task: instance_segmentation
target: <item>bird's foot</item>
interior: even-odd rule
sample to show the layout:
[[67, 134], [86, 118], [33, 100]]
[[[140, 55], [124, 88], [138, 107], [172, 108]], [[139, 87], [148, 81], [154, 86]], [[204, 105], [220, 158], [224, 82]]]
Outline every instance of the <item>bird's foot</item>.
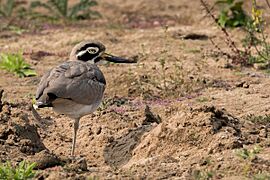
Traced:
[[78, 171], [76, 170], [83, 171], [87, 171], [87, 162], [85, 158], [86, 157], [75, 156], [71, 156], [70, 159], [71, 162], [70, 162], [68, 166], [69, 166], [69, 168]]
[[71, 162], [77, 162], [83, 160], [81, 159], [85, 159], [85, 157], [81, 156], [71, 155], [68, 157]]

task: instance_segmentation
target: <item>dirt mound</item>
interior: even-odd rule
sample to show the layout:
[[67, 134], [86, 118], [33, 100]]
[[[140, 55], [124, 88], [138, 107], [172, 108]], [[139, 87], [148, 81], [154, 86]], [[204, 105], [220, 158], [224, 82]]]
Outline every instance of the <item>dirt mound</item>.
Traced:
[[[56, 150], [56, 155], [45, 147], [40, 137], [37, 126], [31, 124], [32, 119], [31, 108], [27, 103], [13, 103], [3, 102], [1, 106], [0, 118], [2, 125], [0, 130], [1, 152], [1, 161], [11, 160], [16, 162], [26, 158], [29, 161], [37, 163], [37, 169], [46, 170], [39, 174], [39, 178], [81, 178], [88, 174], [100, 176], [126, 177], [135, 176], [142, 178], [151, 177], [149, 178], [161, 177], [162, 178], [199, 176], [202, 173], [207, 173], [209, 168], [216, 169], [227, 169], [234, 170], [238, 164], [244, 163], [238, 159], [231, 151], [249, 145], [260, 143], [266, 146], [268, 135], [268, 123], [255, 123], [244, 121], [227, 112], [225, 109], [220, 109], [213, 106], [202, 106], [194, 109], [189, 107], [180, 107], [182, 112], [176, 111], [171, 111], [171, 115], [165, 116], [155, 113], [147, 105], [143, 116], [138, 119], [136, 127], [130, 127], [122, 132], [118, 130], [117, 135], [111, 135], [105, 134], [102, 137], [98, 138], [103, 130], [96, 130], [96, 134], [90, 142], [94, 147], [89, 149], [96, 152], [101, 151], [102, 156], [97, 160], [93, 159], [96, 153], [88, 153], [88, 156], [72, 161], [65, 152], [62, 156]], [[269, 162], [268, 158], [256, 156], [250, 163], [254, 167], [249, 170], [255, 174], [259, 168], [262, 171], [267, 171]], [[121, 99], [120, 104], [116, 103], [116, 107], [127, 109], [131, 108], [133, 102], [123, 103]], [[104, 110], [103, 116], [115, 117], [115, 111]], [[96, 162], [103, 158], [104, 165], [101, 166]], [[107, 105], [107, 109], [115, 107], [115, 103]], [[86, 128], [82, 128], [82, 136], [84, 136]], [[214, 177], [223, 177], [225, 174], [218, 174]], [[175, 108], [181, 104], [177, 104], [169, 105]], [[113, 123], [126, 122], [119, 119]], [[99, 140], [103, 138], [108, 137], [105, 142]], [[53, 144], [56, 143], [54, 139], [48, 141]], [[103, 123], [94, 121], [93, 124], [98, 124]], [[238, 163], [230, 164], [230, 160]], [[210, 161], [217, 165], [210, 165]], [[113, 128], [116, 125], [111, 124]], [[83, 176], [79, 175], [84, 172]], [[100, 116], [98, 112], [96, 116]]]
[[28, 113], [30, 109], [29, 105], [25, 103], [14, 103], [3, 102], [1, 105], [0, 120], [1, 124], [0, 133], [0, 140], [1, 144], [0, 149], [1, 153], [1, 161], [5, 161], [7, 157], [10, 158], [14, 156], [18, 158], [28, 155], [32, 155], [45, 149], [46, 149], [40, 138], [37, 128], [34, 125], [30, 124], [30, 114]]
[[[241, 133], [239, 120], [231, 115], [222, 110], [215, 109], [215, 107], [203, 107], [203, 108], [192, 110], [188, 113], [184, 113], [175, 115], [165, 122], [160, 123], [160, 124], [148, 133], [144, 135], [143, 139], [139, 146], [135, 149], [134, 154], [134, 158], [137, 156], [142, 157], [140, 156], [148, 157], [151, 153], [151, 156], [165, 153], [165, 150], [168, 154], [168, 151], [173, 152], [177, 151], [180, 145], [181, 145], [182, 150], [187, 150], [193, 148], [203, 149], [207, 148], [209, 153], [214, 152], [219, 152], [225, 149], [230, 149], [239, 148], [243, 146], [243, 141], [241, 138]], [[169, 148], [163, 148], [165, 147], [171, 147]]]
[[194, 173], [193, 171], [198, 166], [203, 166], [206, 157], [217, 156], [225, 152], [229, 152], [237, 148], [242, 148], [245, 144], [249, 144], [248, 139], [253, 139], [246, 132], [250, 127], [246, 126], [237, 118], [230, 114], [224, 109], [218, 109], [213, 106], [205, 106], [197, 109], [190, 110], [186, 112], [178, 113], [155, 127], [150, 131], [144, 134], [140, 139], [140, 143], [132, 152], [132, 157], [127, 164], [123, 165], [124, 169], [141, 170], [141, 171], [150, 172], [146, 169], [149, 167], [154, 167], [153, 174], [147, 175], [145, 173], [145, 177], [157, 177], [157, 172], [161, 172], [169, 177], [174, 176], [185, 176], [189, 177]]

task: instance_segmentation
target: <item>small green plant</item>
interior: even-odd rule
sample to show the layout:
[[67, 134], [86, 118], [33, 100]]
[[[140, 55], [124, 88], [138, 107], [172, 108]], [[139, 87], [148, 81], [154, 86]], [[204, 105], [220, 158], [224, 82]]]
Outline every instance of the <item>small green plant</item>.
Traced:
[[161, 68], [161, 74], [163, 83], [163, 87], [165, 91], [167, 90], [167, 86], [166, 75], [166, 69], [167, 71], [165, 64], [166, 66], [166, 61], [165, 57], [166, 57], [168, 51], [167, 50], [163, 50], [161, 53], [161, 55], [159, 59], [158, 58]]
[[206, 97], [200, 97], [196, 99], [196, 101], [200, 102], [203, 103], [201, 102], [206, 102], [210, 100]]
[[12, 24], [12, 20], [13, 22], [15, 18], [16, 20], [16, 17], [23, 19], [25, 19], [26, 11], [27, 11], [25, 7], [23, 6], [22, 5], [26, 2], [21, 1], [11, 0], [0, 0], [0, 17], [4, 18], [9, 21], [7, 25]]
[[68, 0], [47, 0], [46, 4], [40, 1], [33, 1], [31, 4], [31, 8], [41, 7], [46, 9], [48, 10], [50, 15], [44, 15], [47, 17], [58, 20], [63, 19], [64, 21], [69, 20], [88, 19], [95, 16], [100, 18], [100, 14], [96, 11], [90, 10], [90, 8], [97, 5], [97, 2], [94, 0], [81, 0], [76, 4], [71, 7], [69, 7], [68, 2]]
[[97, 180], [101, 179], [97, 176], [91, 176], [86, 178], [88, 179], [86, 180]]
[[258, 8], [256, 0], [252, 0], [252, 19], [251, 24], [250, 24], [246, 27], [246, 31], [248, 32], [247, 38], [245, 38], [246, 42], [249, 42], [242, 45], [245, 47], [249, 46], [254, 47], [256, 53], [254, 54], [250, 54], [249, 58], [250, 64], [257, 63], [262, 63], [266, 64], [266, 67], [269, 68], [270, 54], [270, 43], [266, 40], [268, 39], [267, 34], [265, 31], [265, 27], [268, 26], [263, 18], [263, 10]]
[[196, 48], [192, 49], [187, 50], [187, 52], [195, 54], [200, 53], [201, 53], [201, 50]]
[[0, 69], [2, 69], [15, 74], [19, 76], [20, 77], [36, 76], [37, 75], [35, 71], [32, 69], [31, 69], [30, 65], [25, 62], [23, 57], [21, 53], [11, 54], [13, 53], [1, 53], [0, 56]]
[[37, 163], [28, 163], [24, 161], [21, 161], [17, 167], [12, 166], [10, 162], [6, 162], [6, 163], [0, 165], [0, 179], [3, 180], [25, 180], [33, 178], [35, 174], [35, 172], [33, 169], [35, 168], [36, 164]]
[[247, 115], [245, 119], [254, 123], [262, 124], [266, 124], [270, 123], [270, 115], [268, 114], [262, 116], [262, 115], [257, 116], [252, 114], [248, 114], [250, 115]]
[[213, 172], [204, 170], [196, 170], [193, 172], [193, 176], [195, 180], [207, 180], [212, 179], [214, 175]]
[[215, 3], [221, 7], [221, 9], [220, 13], [218, 17], [218, 23], [219, 23], [221, 27], [232, 27], [247, 26], [245, 25], [249, 22], [250, 18], [244, 11], [242, 7], [243, 3], [243, 1], [227, 0], [219, 0]]
[[270, 174], [262, 173], [258, 173], [260, 174], [256, 174], [253, 176], [253, 180], [269, 180], [270, 178]]
[[0, 0], [0, 16], [5, 17], [11, 17], [11, 16], [13, 12], [13, 11], [17, 5], [16, 6], [15, 0], [6, 0], [3, 4], [2, 0]]
[[256, 157], [256, 153], [257, 154], [262, 150], [261, 147], [257, 147], [257, 146], [253, 148], [254, 149], [249, 150], [245, 148], [237, 150], [236, 151], [236, 155], [241, 158], [245, 160], [252, 160]]
[[248, 176], [250, 175], [252, 166], [252, 160], [256, 159], [257, 155], [262, 149], [261, 147], [257, 146], [253, 147], [255, 148], [249, 150], [245, 148], [236, 150], [235, 152], [236, 156], [240, 157], [244, 162], [244, 166], [242, 167], [243, 175]]
[[[239, 47], [238, 47], [233, 39], [224, 26], [223, 27], [221, 21], [220, 23], [220, 18], [216, 18], [212, 10], [208, 4], [205, 0], [200, 0], [201, 3], [208, 15], [213, 19], [217, 26], [219, 26], [221, 31], [224, 35], [225, 39], [225, 42], [227, 46], [230, 50], [230, 52], [225, 51], [220, 48], [211, 38], [209, 39], [218, 51], [220, 55], [224, 56], [231, 60], [232, 64], [234, 64], [247, 65], [247, 56], [248, 56], [250, 52], [250, 46], [248, 46], [249, 48], [246, 49], [244, 53]], [[232, 2], [229, 0], [228, 0], [228, 3]], [[227, 1], [220, 1], [226, 3]], [[218, 3], [218, 2], [219, 1], [215, 2]]]
[[169, 47], [168, 38], [168, 26], [163, 27], [164, 29], [165, 38], [166, 42], [165, 47], [161, 52], [160, 56], [158, 60], [160, 64], [161, 68], [161, 74], [163, 83], [163, 87], [165, 91], [167, 91], [167, 87], [166, 72], [167, 68], [166, 67], [166, 62], [168, 55], [168, 50], [169, 52], [168, 47]]
[[0, 31], [4, 30], [11, 31], [12, 31], [19, 35], [26, 31], [19, 27], [22, 25], [23, 25], [20, 20], [22, 19], [25, 20], [30, 14], [25, 7], [24, 4], [28, 2], [25, 1], [7, 0], [0, 0], [0, 22], [1, 20], [0, 27]]
[[[250, 15], [247, 15], [242, 8], [243, 2], [245, 1], [237, 0], [217, 0], [215, 4], [220, 4], [223, 8], [220, 14], [217, 19], [212, 10], [208, 4], [204, 0], [200, 0], [207, 13], [215, 22], [219, 26], [225, 37], [225, 42], [227, 46], [230, 50], [230, 52], [222, 50], [210, 37], [211, 42], [222, 56], [224, 56], [231, 60], [232, 64], [239, 64], [243, 66], [248, 66], [253, 65], [259, 63], [256, 67], [260, 69], [269, 69], [270, 65], [270, 44], [267, 40], [268, 38], [265, 29], [267, 26], [266, 22], [263, 18], [263, 10], [257, 6], [256, 0], [250, 0], [252, 3], [252, 7]], [[245, 33], [245, 35], [242, 39], [242, 46], [240, 47], [233, 39], [225, 27], [235, 27], [237, 26], [241, 26]], [[267, 0], [267, 4], [269, 4]]]
[[27, 31], [28, 30], [26, 30], [22, 28], [17, 26], [12, 26], [12, 25], [8, 27], [9, 30], [14, 33], [18, 35], [20, 35]]

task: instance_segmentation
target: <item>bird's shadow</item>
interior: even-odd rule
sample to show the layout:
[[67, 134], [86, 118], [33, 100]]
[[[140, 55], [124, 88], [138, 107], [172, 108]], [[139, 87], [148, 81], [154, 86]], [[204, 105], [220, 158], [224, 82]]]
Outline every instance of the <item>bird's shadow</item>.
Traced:
[[148, 125], [144, 125], [137, 128], [133, 129], [132, 129], [126, 134], [114, 140], [105, 146], [104, 151], [103, 155], [105, 160], [105, 163], [111, 166], [111, 167], [118, 168], [124, 165], [129, 162], [129, 161], [132, 157], [132, 153], [134, 149], [138, 146], [141, 141], [141, 137], [147, 132], [148, 132], [155, 127], [154, 126]]

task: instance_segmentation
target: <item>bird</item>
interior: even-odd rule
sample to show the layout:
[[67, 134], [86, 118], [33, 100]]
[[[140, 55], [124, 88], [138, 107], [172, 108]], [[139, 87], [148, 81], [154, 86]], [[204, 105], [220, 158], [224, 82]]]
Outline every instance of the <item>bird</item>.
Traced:
[[33, 106], [35, 110], [47, 107], [51, 107], [56, 113], [63, 114], [74, 120], [73, 125], [73, 136], [71, 152], [71, 156], [74, 157], [76, 143], [77, 133], [79, 126], [80, 119], [84, 116], [94, 112], [100, 106], [106, 86], [106, 81], [102, 71], [98, 68], [97, 63], [103, 60], [116, 63], [134, 63], [138, 60], [133, 60], [119, 57], [106, 53], [106, 48], [100, 41], [88, 40], [87, 41], [83, 41], [74, 46], [70, 54], [69, 60], [68, 60], [53, 68], [43, 75], [37, 88], [36, 92], [35, 103]]

